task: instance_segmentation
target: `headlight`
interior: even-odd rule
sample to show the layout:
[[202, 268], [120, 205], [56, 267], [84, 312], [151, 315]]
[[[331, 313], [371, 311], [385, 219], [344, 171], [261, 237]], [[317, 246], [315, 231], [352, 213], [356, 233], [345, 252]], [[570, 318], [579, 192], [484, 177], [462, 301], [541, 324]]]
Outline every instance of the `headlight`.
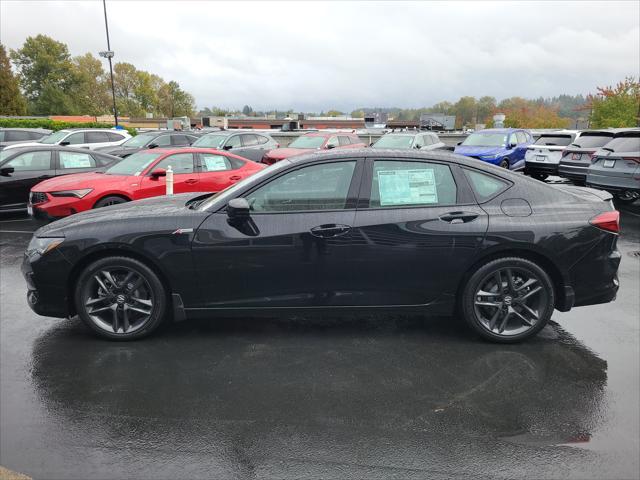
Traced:
[[55, 197], [71, 197], [82, 198], [88, 194], [94, 189], [91, 188], [86, 188], [88, 189], [68, 190], [52, 192], [49, 192], [49, 194]]
[[58, 247], [64, 241], [64, 237], [37, 237], [33, 236], [27, 248], [26, 253], [30, 258], [32, 258], [43, 255]]
[[500, 156], [500, 154], [492, 154], [490, 155], [482, 155], [481, 158], [488, 159], [494, 159]]

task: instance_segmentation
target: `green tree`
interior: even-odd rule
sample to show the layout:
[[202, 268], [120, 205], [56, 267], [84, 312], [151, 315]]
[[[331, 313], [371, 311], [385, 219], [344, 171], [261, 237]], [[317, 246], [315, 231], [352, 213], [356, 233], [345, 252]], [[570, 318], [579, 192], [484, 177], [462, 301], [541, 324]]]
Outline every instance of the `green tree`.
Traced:
[[344, 113], [338, 110], [332, 109], [327, 112], [326, 116], [331, 117], [336, 117], [344, 115]]
[[364, 118], [365, 114], [363, 110], [355, 110], [351, 112], [351, 117], [354, 118]]
[[621, 127], [627, 127], [640, 126], [640, 82], [636, 81], [634, 77], [627, 77], [624, 81], [620, 82], [614, 87], [598, 87], [598, 94], [588, 97], [591, 104], [591, 110], [590, 125], [594, 128]]
[[38, 35], [34, 37], [28, 37], [21, 48], [11, 52], [11, 57], [18, 72], [20, 83], [28, 102], [28, 112], [36, 114], [71, 114], [76, 113], [76, 108], [70, 94], [74, 87], [75, 79], [73, 72], [73, 65], [66, 45], [44, 35]]
[[454, 107], [456, 118], [456, 128], [460, 128], [466, 126], [474, 126], [476, 122], [477, 112], [477, 105], [475, 97], [465, 96], [460, 98]]
[[73, 90], [73, 100], [78, 110], [82, 113], [97, 116], [111, 112], [112, 108], [111, 103], [111, 98], [108, 81], [101, 61], [89, 53], [73, 58], [74, 87]]
[[192, 95], [182, 90], [177, 82], [171, 80], [170, 82], [162, 86], [158, 93], [161, 109], [164, 115], [169, 117], [184, 116], [192, 117], [195, 110], [195, 101]]
[[139, 117], [143, 115], [144, 109], [140, 104], [136, 96], [136, 89], [138, 85], [138, 72], [133, 64], [122, 62], [114, 64], [114, 80], [117, 108], [120, 115], [134, 117]]
[[477, 105], [477, 123], [488, 123], [491, 119], [496, 107], [496, 99], [491, 96], [483, 96], [478, 100]]
[[242, 110], [242, 113], [245, 115], [251, 115], [253, 112], [253, 110], [251, 106], [247, 105], [245, 105]]
[[26, 115], [26, 102], [20, 90], [18, 79], [14, 76], [6, 50], [4, 46], [0, 43], [0, 115]]

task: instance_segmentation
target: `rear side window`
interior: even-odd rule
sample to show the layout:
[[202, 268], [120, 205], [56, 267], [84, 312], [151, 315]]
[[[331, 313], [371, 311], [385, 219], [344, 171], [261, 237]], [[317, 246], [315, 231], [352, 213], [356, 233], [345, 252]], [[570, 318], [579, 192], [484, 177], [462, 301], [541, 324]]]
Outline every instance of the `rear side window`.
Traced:
[[40, 136], [34, 136], [33, 132], [19, 131], [8, 131], [5, 135], [4, 141], [22, 141], [36, 139], [40, 138]]
[[109, 137], [107, 133], [105, 132], [86, 132], [85, 135], [86, 143], [105, 143], [109, 142]]
[[173, 145], [190, 145], [190, 143], [189, 138], [185, 135], [173, 135], [172, 134], [171, 139]]
[[350, 145], [351, 143], [349, 137], [344, 136], [340, 136], [338, 137], [340, 146]]
[[242, 142], [243, 146], [253, 146], [258, 145], [258, 140], [256, 135], [251, 134], [241, 135], [242, 139]]
[[34, 151], [21, 154], [5, 163], [2, 167], [13, 167], [16, 172], [22, 171], [49, 170], [51, 167], [50, 163], [51, 157], [51, 151]]
[[463, 169], [464, 173], [472, 188], [479, 203], [482, 203], [491, 199], [506, 189], [509, 185], [509, 183], [496, 177], [474, 170]]
[[256, 135], [256, 137], [258, 144], [264, 144], [268, 142], [269, 140], [268, 138], [260, 135]]
[[171, 144], [171, 136], [169, 135], [164, 135], [157, 137], [151, 141], [150, 145], [155, 145], [159, 147], [163, 147], [170, 146]]
[[408, 206], [431, 206], [456, 204], [457, 188], [449, 166], [435, 163], [385, 160], [377, 160], [374, 164], [370, 201], [370, 208]]
[[516, 132], [517, 140], [518, 138], [518, 143], [525, 143], [528, 141], [527, 136], [524, 132]]
[[207, 153], [200, 153], [201, 160], [201, 164], [202, 172], [212, 172], [230, 170], [233, 168], [228, 158], [222, 155], [211, 154]]
[[85, 135], [83, 132], [80, 132], [69, 135], [63, 141], [66, 142], [70, 145], [88, 143], [86, 142], [85, 141]]
[[108, 132], [107, 131], [107, 135], [108, 137], [110, 142], [115, 142], [123, 140], [125, 137], [122, 135], [116, 133]]
[[72, 152], [58, 151], [59, 165], [59, 169], [66, 169], [91, 168], [96, 166], [94, 158], [90, 154], [81, 152]]
[[159, 162], [153, 169], [167, 169], [170, 165], [174, 173], [177, 174], [193, 173], [194, 169], [193, 162], [193, 154], [189, 153], [184, 153], [180, 154], [174, 154], [167, 157]]

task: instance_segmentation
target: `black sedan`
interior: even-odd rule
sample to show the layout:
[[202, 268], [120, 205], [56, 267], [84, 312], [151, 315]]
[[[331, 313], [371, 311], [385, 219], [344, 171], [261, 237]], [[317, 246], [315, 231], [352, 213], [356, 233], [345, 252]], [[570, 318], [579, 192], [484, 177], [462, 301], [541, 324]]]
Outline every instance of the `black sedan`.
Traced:
[[28, 286], [28, 302], [37, 314], [58, 317], [78, 315], [92, 330], [105, 338], [127, 340], [148, 335], [165, 320], [222, 315], [270, 315], [317, 311], [356, 311], [422, 312], [435, 315], [459, 315], [483, 338], [505, 343], [520, 341], [541, 331], [555, 309], [566, 311], [573, 307], [609, 302], [617, 296], [620, 255], [616, 248], [619, 217], [608, 193], [579, 187], [549, 185], [493, 166], [448, 153], [366, 149], [333, 151], [296, 157], [278, 163], [215, 195], [192, 193], [144, 200], [77, 214], [37, 230], [25, 254], [23, 270]]
[[189, 132], [160, 130], [158, 131], [149, 131], [136, 135], [120, 145], [107, 147], [101, 147], [95, 150], [99, 152], [124, 158], [142, 150], [157, 148], [186, 147], [190, 146], [199, 138], [200, 134]]
[[98, 170], [122, 159], [88, 150], [68, 147], [61, 147], [53, 145], [43, 145], [40, 146], [19, 147], [0, 151], [0, 212], [17, 212], [25, 210], [27, 206], [30, 189], [37, 184], [46, 179], [67, 174], [89, 172]]

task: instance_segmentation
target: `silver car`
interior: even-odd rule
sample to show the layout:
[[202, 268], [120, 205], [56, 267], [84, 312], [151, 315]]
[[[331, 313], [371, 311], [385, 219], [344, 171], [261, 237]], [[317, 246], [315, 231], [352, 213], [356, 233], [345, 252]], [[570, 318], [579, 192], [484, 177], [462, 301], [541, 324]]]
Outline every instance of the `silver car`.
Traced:
[[540, 135], [534, 144], [528, 146], [525, 155], [525, 174], [537, 179], [542, 180], [546, 179], [549, 175], [557, 175], [560, 161], [564, 150], [580, 136], [580, 132], [573, 130], [562, 130], [554, 132], [544, 133]]
[[616, 129], [603, 129], [601, 130], [590, 130], [582, 131], [580, 137], [568, 146], [563, 152], [558, 169], [558, 175], [562, 177], [570, 180], [575, 184], [583, 186], [585, 183], [588, 169], [597, 150], [605, 145], [613, 139], [616, 132]]
[[261, 162], [264, 154], [273, 149], [279, 148], [279, 144], [268, 134], [261, 132], [233, 131], [216, 131], [202, 136], [190, 146], [194, 148], [213, 148], [219, 150], [227, 150], [234, 154], [256, 162]]
[[398, 149], [412, 149], [433, 150], [442, 148], [446, 146], [439, 138], [436, 133], [430, 132], [418, 132], [405, 131], [401, 132], [394, 132], [388, 133], [380, 138], [370, 146], [373, 148]]
[[616, 133], [615, 138], [596, 152], [593, 162], [588, 169], [586, 180], [587, 186], [608, 191], [613, 194], [619, 203], [632, 203], [640, 198], [640, 128], [633, 128]]

